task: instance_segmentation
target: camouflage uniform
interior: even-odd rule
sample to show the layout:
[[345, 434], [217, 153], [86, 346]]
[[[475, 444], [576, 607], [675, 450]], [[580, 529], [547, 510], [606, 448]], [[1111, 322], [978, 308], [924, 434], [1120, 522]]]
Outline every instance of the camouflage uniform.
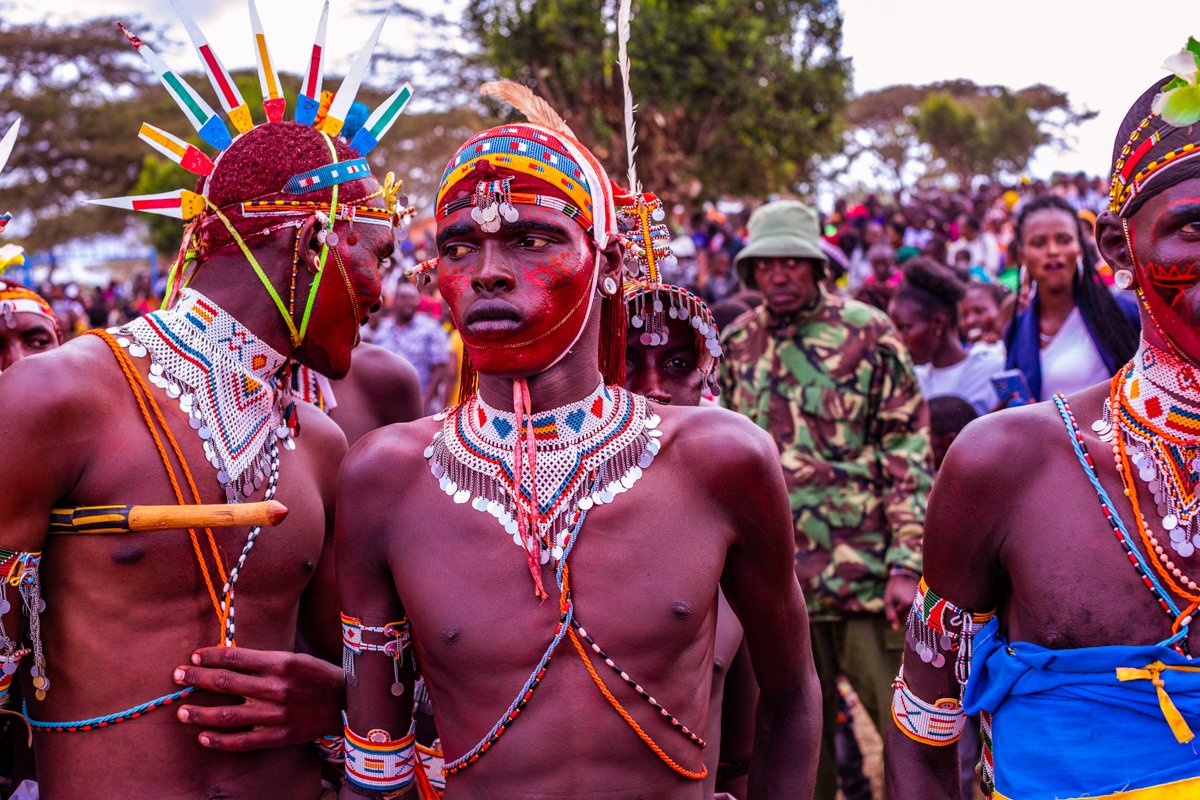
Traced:
[[793, 512], [797, 548], [796, 569], [813, 623], [881, 613], [890, 567], [903, 566], [920, 573], [922, 527], [932, 475], [928, 412], [906, 350], [886, 314], [861, 303], [822, 294], [818, 305], [782, 330], [765, 305], [735, 321], [723, 335], [725, 360], [721, 370], [722, 404], [747, 416], [771, 434], [777, 444]]
[[845, 674], [882, 736], [890, 724], [891, 683], [898, 671], [904, 642], [902, 631], [891, 629], [884, 616], [884, 594], [891, 566], [921, 571], [921, 540], [927, 495], [932, 481], [928, 410], [920, 392], [908, 354], [886, 314], [867, 305], [822, 293], [818, 304], [784, 327], [764, 306], [737, 319], [726, 332], [721, 380], [723, 404], [755, 421], [772, 435], [777, 445], [794, 517], [797, 574], [807, 600], [813, 656], [822, 688], [823, 730], [815, 800], [833, 800], [838, 788], [835, 735], [838, 706], [837, 676]]

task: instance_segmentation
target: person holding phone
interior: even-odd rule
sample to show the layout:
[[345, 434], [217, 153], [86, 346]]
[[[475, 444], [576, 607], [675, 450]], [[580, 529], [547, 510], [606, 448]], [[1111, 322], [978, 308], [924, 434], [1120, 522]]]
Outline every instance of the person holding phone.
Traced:
[[1054, 195], [1042, 195], [1026, 204], [1017, 219], [1015, 237], [1019, 261], [1032, 282], [1033, 294], [1029, 307], [1017, 316], [1006, 332], [1007, 368], [1022, 370], [1035, 400], [1047, 400], [1059, 391], [1068, 395], [1109, 379], [1136, 352], [1140, 327], [1136, 303], [1126, 298], [1114, 298], [1098, 275], [1093, 249], [1085, 247], [1082, 223], [1069, 203]]

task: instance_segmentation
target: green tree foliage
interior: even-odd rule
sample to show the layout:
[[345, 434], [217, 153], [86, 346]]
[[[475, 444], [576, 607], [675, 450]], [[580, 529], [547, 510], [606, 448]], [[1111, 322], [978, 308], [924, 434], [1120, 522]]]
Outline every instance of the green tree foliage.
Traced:
[[[840, 55], [842, 19], [835, 3], [790, 0], [711, 0], [703, 3], [674, 0], [640, 0], [635, 4], [630, 47], [633, 98], [638, 105], [638, 174], [646, 188], [676, 199], [711, 198], [726, 194], [760, 197], [774, 191], [792, 191], [812, 174], [815, 157], [835, 152], [842, 146], [837, 116], [846, 105], [849, 91], [849, 62]], [[469, 0], [465, 16], [465, 31], [481, 47], [478, 59], [501, 76], [524, 83], [546, 98], [616, 177], [626, 172], [621, 81], [616, 67], [615, 0]]]
[[[0, 26], [0, 124], [6, 128], [17, 115], [23, 117], [22, 131], [4, 174], [2, 210], [33, 212], [36, 224], [21, 243], [34, 251], [77, 237], [123, 230], [131, 221], [149, 227], [149, 238], [164, 259], [171, 260], [178, 248], [184, 224], [170, 218], [82, 204], [83, 199], [160, 192], [194, 187], [197, 178], [156, 153], [136, 136], [144, 121], [175, 134], [215, 157], [210, 148], [202, 143], [178, 107], [118, 29], [112, 17], [59, 27], [42, 24]], [[403, 182], [411, 202], [421, 207], [430, 204], [442, 171], [457, 145], [484, 124], [475, 111], [458, 110], [401, 116], [386, 137], [368, 156], [377, 178], [392, 170]], [[236, 70], [232, 74], [257, 123], [265, 120], [256, 70]], [[199, 73], [182, 76], [215, 108], [220, 108], [206, 76]], [[283, 73], [280, 77], [291, 117], [301, 78]], [[395, 88], [362, 87], [357, 98], [373, 108]], [[324, 89], [335, 92], [341, 78], [327, 75]], [[140, 32], [153, 47], [154, 35]]]
[[952, 174], [960, 184], [980, 174], [994, 177], [1002, 172], [1013, 173], [1022, 171], [1039, 147], [1049, 144], [1065, 147], [1068, 128], [1095, 117], [1097, 112], [1075, 110], [1065, 93], [1041, 84], [1016, 91], [1000, 86], [979, 86], [966, 79], [919, 86], [899, 85], [864, 94], [853, 101], [841, 117], [846, 129], [846, 153], [850, 160], [868, 154], [874, 155], [880, 178], [901, 189], [915, 164], [919, 166], [926, 184]]

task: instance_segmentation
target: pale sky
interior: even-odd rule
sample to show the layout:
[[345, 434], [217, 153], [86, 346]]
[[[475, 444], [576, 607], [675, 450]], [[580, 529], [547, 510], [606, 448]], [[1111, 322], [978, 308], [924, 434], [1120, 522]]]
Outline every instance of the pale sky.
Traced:
[[844, 54], [854, 57], [854, 88], [859, 93], [897, 84], [920, 84], [965, 77], [979, 84], [999, 84], [1018, 89], [1041, 82], [1066, 92], [1075, 105], [1100, 112], [1097, 118], [1074, 129], [1075, 152], [1059, 153], [1048, 147], [1040, 149], [1029, 171], [1041, 178], [1057, 170], [1107, 175], [1116, 130], [1128, 107], [1155, 80], [1169, 73], [1159, 68], [1165, 59], [1185, 45], [1188, 35], [1200, 36], [1200, 5], [1193, 0], [1161, 0], [1138, 11], [1137, 6], [1114, 0], [1005, 0], [1001, 2], [972, 2], [968, 0], [841, 0], [844, 17]]
[[[845, 20], [843, 53], [853, 58], [855, 91], [864, 92], [899, 83], [917, 84], [964, 77], [981, 84], [1001, 84], [1017, 89], [1039, 82], [1067, 91], [1075, 106], [1100, 111], [1098, 118], [1074, 130], [1075, 151], [1062, 153], [1044, 147], [1031, 166], [1031, 173], [1046, 178], [1054, 169], [1106, 173], [1115, 129], [1128, 106], [1155, 78], [1167, 74], [1159, 68], [1164, 59], [1183, 46], [1189, 33], [1200, 34], [1200, 5], [1192, 0], [1160, 0], [1146, 11], [1154, 21], [1138, 21], [1129, 3], [1112, 0], [1010, 0], [988, 3], [959, 0], [841, 0]], [[99, 13], [138, 16], [156, 25], [166, 25], [177, 46], [171, 47], [151, 36], [148, 41], [171, 66], [184, 71], [199, 68], [199, 62], [183, 30], [167, 0], [57, 0], [48, 19], [79, 18]], [[321, 9], [321, 0], [258, 0], [258, 8], [278, 70], [299, 73], [304, 66]], [[183, 0], [229, 69], [254, 66], [247, 7], [241, 0]], [[327, 70], [341, 74], [371, 32], [372, 21], [358, 14], [368, 0], [332, 0], [328, 33]], [[410, 51], [420, 31], [404, 17], [393, 17], [386, 22], [380, 43], [398, 51]], [[5, 16], [14, 23], [46, 17], [42, 2], [15, 0]], [[461, 9], [464, 0], [420, 0], [419, 5], [429, 11]]]

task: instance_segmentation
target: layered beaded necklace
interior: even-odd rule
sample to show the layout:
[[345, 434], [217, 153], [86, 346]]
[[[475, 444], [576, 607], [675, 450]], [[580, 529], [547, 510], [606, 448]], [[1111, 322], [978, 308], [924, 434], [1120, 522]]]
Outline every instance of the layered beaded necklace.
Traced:
[[548, 648], [506, 712], [478, 744], [443, 768], [445, 774], [457, 773], [479, 759], [496, 742], [531, 698], [561, 642], [569, 639], [606, 699], [640, 737], [671, 769], [689, 779], [703, 780], [708, 770], [690, 771], [676, 762], [635, 722], [605, 685], [588, 657], [588, 648], [680, 733], [702, 749], [706, 744], [623, 670], [580, 624], [570, 586], [567, 560], [589, 511], [633, 487], [660, 451], [660, 418], [650, 410], [646, 398], [602, 383], [582, 401], [536, 414], [530, 413], [528, 389], [523, 380], [514, 382], [514, 412], [497, 410], [476, 396], [435, 417], [443, 422], [424, 454], [441, 489], [456, 502], [492, 515], [516, 544], [524, 549], [540, 597], [546, 597], [540, 578], [541, 566], [553, 559], [561, 615]]
[[[490, 514], [517, 545], [525, 550], [540, 590], [540, 565], [562, 559], [571, 512], [612, 501], [615, 496], [631, 488], [659, 452], [659, 417], [651, 412], [645, 398], [602, 383], [582, 401], [532, 415], [523, 407], [520, 414], [493, 408], [476, 395], [455, 408], [435, 416], [443, 424], [424, 454], [441, 489], [458, 504], [470, 503], [473, 509]], [[589, 490], [586, 477], [594, 471], [599, 475], [597, 489]]]
[[[194, 290], [182, 289], [179, 302], [172, 309], [154, 312], [121, 327], [108, 330], [133, 358], [151, 357], [147, 380], [162, 389], [189, 417], [189, 424], [203, 442], [204, 451], [230, 503], [236, 503], [266, 485], [264, 500], [273, 500], [277, 488], [280, 445], [294, 450], [295, 411], [290, 389], [289, 362], [213, 302]], [[220, 605], [225, 621], [225, 645], [234, 644], [234, 591], [238, 577], [262, 527], [251, 528], [238, 560], [224, 584]]]
[[1103, 439], [1128, 452], [1130, 464], [1129, 479], [1134, 471], [1153, 496], [1159, 523], [1171, 549], [1182, 558], [1190, 557], [1200, 546], [1200, 502], [1196, 495], [1196, 486], [1200, 479], [1200, 388], [1200, 376], [1197, 371], [1171, 354], [1143, 343], [1134, 359], [1114, 378], [1112, 395], [1104, 407], [1103, 417], [1092, 426]]

